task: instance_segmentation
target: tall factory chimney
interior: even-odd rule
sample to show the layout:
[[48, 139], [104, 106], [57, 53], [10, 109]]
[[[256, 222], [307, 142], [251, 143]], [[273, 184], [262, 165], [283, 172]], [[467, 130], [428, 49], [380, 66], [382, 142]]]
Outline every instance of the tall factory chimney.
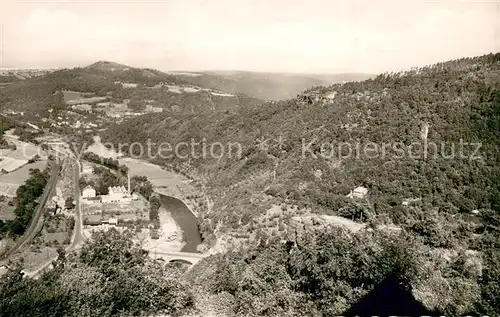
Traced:
[[130, 172], [127, 173], [128, 177], [128, 195], [131, 195], [131, 191], [130, 187], [131, 185], [130, 176]]

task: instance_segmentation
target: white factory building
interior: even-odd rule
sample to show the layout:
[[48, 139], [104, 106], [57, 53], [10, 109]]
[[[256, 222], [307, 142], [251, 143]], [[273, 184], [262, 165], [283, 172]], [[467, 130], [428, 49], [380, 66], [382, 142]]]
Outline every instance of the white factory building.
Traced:
[[138, 198], [136, 194], [131, 194], [130, 185], [130, 175], [128, 181], [128, 187], [126, 188], [123, 186], [114, 186], [108, 187], [108, 195], [101, 195], [96, 197], [96, 190], [91, 186], [87, 186], [83, 189], [82, 193], [82, 197], [90, 202], [90, 201], [95, 202], [109, 203], [114, 202], [128, 202], [132, 200], [137, 200]]
[[103, 203], [110, 202], [120, 202], [129, 201], [131, 200], [131, 196], [129, 190], [128, 190], [123, 186], [110, 186], [112, 187], [108, 187], [108, 194], [106, 195], [102, 195], [100, 196]]
[[88, 185], [88, 186], [85, 187], [82, 192], [82, 197], [85, 198], [92, 198], [96, 197], [96, 191], [93, 187]]

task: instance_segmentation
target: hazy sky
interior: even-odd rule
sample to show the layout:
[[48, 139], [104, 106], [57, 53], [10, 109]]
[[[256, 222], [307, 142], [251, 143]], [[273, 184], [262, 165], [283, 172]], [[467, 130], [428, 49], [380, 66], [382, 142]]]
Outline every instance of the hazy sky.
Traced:
[[399, 69], [462, 57], [500, 51], [500, 0], [486, 1], [420, 1], [398, 0], [390, 1], [356, 0], [218, 0], [94, 1], [90, 0], [72, 1], [0, 0], [1, 44], [0, 67], [66, 67], [89, 64], [98, 60], [108, 60], [139, 67], [147, 67], [170, 70], [230, 69], [299, 72], [379, 72]]

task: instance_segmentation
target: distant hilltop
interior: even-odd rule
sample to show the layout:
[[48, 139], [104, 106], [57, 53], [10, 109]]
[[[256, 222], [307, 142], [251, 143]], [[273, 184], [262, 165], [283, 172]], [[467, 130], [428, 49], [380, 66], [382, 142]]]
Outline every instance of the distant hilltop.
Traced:
[[133, 67], [109, 61], [102, 60], [94, 63], [85, 67], [85, 68], [90, 69], [105, 71], [112, 71], [119, 70], [123, 71], [124, 70], [128, 70]]
[[[240, 70], [209, 70], [187, 71], [177, 70], [161, 71], [150, 68], [140, 68], [105, 60], [101, 60], [83, 67], [76, 67], [82, 71], [119, 80], [126, 78], [135, 83], [163, 79], [163, 81], [175, 84], [193, 85], [199, 87], [223, 91], [231, 95], [242, 94], [262, 100], [281, 100], [293, 98], [304, 90], [319, 86], [327, 86], [335, 83], [366, 80], [375, 76], [374, 74], [356, 73], [321, 74], [266, 72], [259, 72]], [[0, 82], [5, 83], [36, 77], [49, 73], [69, 68], [40, 68], [0, 68], [0, 76], [10, 78], [0, 78]]]
[[353, 73], [329, 74], [285, 73], [271, 72], [256, 72], [248, 71], [229, 70], [225, 71], [198, 71], [194, 72], [180, 71], [170, 71], [167, 73], [175, 75], [192, 84], [199, 86], [226, 91], [230, 93], [241, 93], [256, 98], [264, 100], [280, 100], [294, 98], [298, 93], [316, 86], [327, 86], [332, 84], [341, 82], [360, 81], [375, 77], [375, 74]]

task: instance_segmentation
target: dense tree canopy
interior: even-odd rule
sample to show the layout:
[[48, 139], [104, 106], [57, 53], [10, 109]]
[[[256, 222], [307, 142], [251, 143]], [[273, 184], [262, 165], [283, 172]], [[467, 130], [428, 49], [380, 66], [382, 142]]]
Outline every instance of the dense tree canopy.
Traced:
[[[500, 53], [473, 58], [466, 58], [396, 73], [387, 73], [365, 81], [337, 84], [327, 87], [314, 87], [291, 100], [267, 103], [258, 108], [241, 108], [236, 113], [147, 115], [133, 118], [104, 132], [103, 141], [117, 143], [147, 142], [177, 144], [193, 140], [224, 144], [237, 143], [241, 145], [241, 156], [233, 155], [196, 157], [183, 155], [155, 158], [155, 162], [171, 166], [184, 166], [203, 175], [215, 206], [200, 213], [200, 228], [207, 241], [215, 244], [215, 239], [228, 236], [237, 242], [244, 237], [255, 246], [261, 235], [280, 236], [291, 221], [285, 213], [270, 219], [268, 212], [273, 203], [296, 207], [297, 217], [306, 212], [341, 216], [375, 227], [382, 225], [396, 225], [410, 235], [420, 239], [420, 247], [461, 254], [478, 252], [485, 255], [486, 276], [481, 279], [468, 276], [467, 269], [451, 270], [438, 266], [436, 276], [428, 277], [429, 284], [419, 287], [427, 304], [450, 314], [470, 313], [471, 307], [462, 303], [465, 297], [491, 313], [497, 302], [491, 294], [497, 294], [498, 271], [493, 263], [497, 256], [493, 249], [497, 235], [500, 194], [499, 110], [500, 104]], [[465, 290], [455, 294], [435, 303], [424, 295], [445, 286]], [[365, 199], [350, 199], [345, 196], [357, 186], [364, 186], [369, 191]], [[267, 308], [258, 306], [251, 300], [237, 309], [265, 314]], [[369, 143], [376, 144], [376, 150], [355, 152], [357, 144], [364, 150]], [[227, 264], [234, 269], [241, 265], [243, 271], [249, 265], [238, 261], [239, 265]], [[351, 145], [352, 152], [336, 147], [343, 144]], [[237, 286], [227, 286], [224, 291], [233, 294]], [[349, 295], [337, 303], [353, 300], [356, 295]], [[351, 284], [345, 292], [352, 292], [355, 287]], [[234, 276], [240, 277], [242, 272], [233, 272]], [[231, 283], [231, 278], [222, 278], [226, 282]], [[310, 264], [313, 271], [319, 266]], [[262, 278], [249, 271], [252, 277]], [[281, 276], [278, 271], [273, 271], [275, 276]]]
[[36, 280], [22, 276], [19, 266], [12, 266], [8, 274], [0, 279], [0, 316], [140, 316], [160, 313], [177, 314], [187, 311], [193, 307], [192, 295], [179, 280], [179, 272], [172, 268], [163, 268], [161, 264], [148, 258], [147, 253], [132, 242], [130, 234], [121, 234], [113, 229], [107, 232], [98, 232], [93, 235], [92, 242], [86, 242], [79, 255], [67, 255], [61, 250], [52, 270], [44, 273]]
[[[179, 112], [143, 115], [113, 126], [103, 133], [103, 140], [115, 144], [152, 143], [154, 153], [163, 142], [171, 144], [198, 142], [241, 145], [241, 155], [230, 155], [227, 147], [222, 156], [201, 156], [177, 155], [154, 158], [155, 163], [203, 175], [203, 181], [214, 205], [199, 212], [200, 229], [207, 243], [230, 251], [204, 259], [187, 274], [187, 281], [196, 298], [211, 298], [211, 305], [231, 316], [339, 316], [389, 276], [394, 276], [429, 310], [452, 316], [474, 314], [497, 315], [499, 306], [500, 176], [500, 53], [462, 59], [397, 73], [382, 74], [372, 79], [312, 88], [291, 100], [267, 103], [259, 107], [238, 107], [226, 112]], [[160, 267], [129, 239], [113, 231], [94, 235], [94, 243], [87, 243], [77, 257], [60, 257], [56, 268], [37, 281], [20, 278], [16, 269], [0, 282], [0, 296], [10, 299], [0, 302], [0, 310], [15, 315], [27, 307], [36, 315], [42, 312], [57, 315], [64, 311], [84, 315], [125, 315], [163, 311], [180, 312], [193, 305], [193, 298], [175, 278], [184, 279]], [[55, 73], [54, 82], [66, 89], [77, 87], [81, 91], [107, 91], [108, 78], [79, 70], [77, 75], [66, 71]], [[142, 87], [136, 92], [115, 88], [112, 98], [149, 98], [166, 102], [164, 91]], [[120, 178], [106, 168], [98, 167], [94, 171], [101, 178], [96, 185], [98, 193], [105, 193], [108, 186], [120, 184]], [[363, 228], [355, 233], [330, 224], [320, 216], [344, 216]], [[340, 145], [355, 147], [376, 144], [376, 150], [353, 153], [343, 148], [329, 148]], [[151, 220], [157, 222], [160, 201], [150, 193]], [[26, 210], [32, 210], [33, 205], [21, 199], [16, 210], [22, 224]], [[133, 187], [145, 193], [151, 192], [147, 180], [135, 177]], [[359, 185], [368, 191], [363, 197], [347, 196]], [[135, 70], [120, 80], [136, 80], [139, 75]], [[420, 147], [416, 154], [410, 151], [415, 142]], [[33, 90], [47, 88], [33, 84]], [[273, 204], [282, 208], [274, 213]], [[0, 100], [10, 105], [14, 100]], [[31, 92], [23, 97], [30, 101]]]

